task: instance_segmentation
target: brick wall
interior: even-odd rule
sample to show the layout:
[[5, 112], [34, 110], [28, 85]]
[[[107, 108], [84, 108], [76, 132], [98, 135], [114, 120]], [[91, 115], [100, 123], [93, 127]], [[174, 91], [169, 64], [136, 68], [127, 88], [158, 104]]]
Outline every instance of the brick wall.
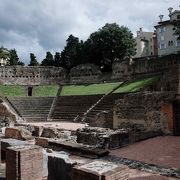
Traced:
[[162, 112], [165, 114], [166, 114], [168, 125], [170, 131], [173, 131], [173, 120], [174, 118], [173, 105], [172, 103], [165, 103], [163, 106], [162, 104], [161, 111]]
[[48, 144], [48, 139], [46, 138], [36, 137], [35, 140], [35, 144], [43, 147], [48, 147], [49, 143]]
[[143, 93], [137, 93], [125, 95], [122, 99], [119, 99], [116, 103], [114, 110], [113, 125], [114, 128], [129, 128], [134, 129], [134, 130], [143, 132], [146, 131], [163, 131], [164, 133], [168, 133], [172, 131], [172, 107], [171, 102], [175, 99], [175, 95], [172, 91], [171, 93], [165, 92], [156, 92], [152, 93], [150, 92], [147, 92]]
[[6, 180], [40, 180], [42, 179], [43, 161], [42, 148], [38, 146], [32, 146], [34, 145], [30, 146], [16, 146], [8, 148], [6, 152]]

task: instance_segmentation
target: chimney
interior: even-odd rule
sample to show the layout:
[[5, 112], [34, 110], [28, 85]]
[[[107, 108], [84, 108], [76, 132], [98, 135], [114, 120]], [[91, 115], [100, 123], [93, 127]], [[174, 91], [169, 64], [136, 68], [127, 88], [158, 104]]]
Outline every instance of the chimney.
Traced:
[[140, 31], [137, 31], [137, 36], [139, 39], [140, 35]]
[[171, 16], [173, 8], [171, 7], [168, 8], [169, 14], [169, 16]]
[[163, 17], [165, 15], [159, 15], [160, 21], [161, 23], [163, 19]]
[[142, 27], [138, 29], [140, 30], [137, 31], [137, 37], [140, 38], [142, 33]]

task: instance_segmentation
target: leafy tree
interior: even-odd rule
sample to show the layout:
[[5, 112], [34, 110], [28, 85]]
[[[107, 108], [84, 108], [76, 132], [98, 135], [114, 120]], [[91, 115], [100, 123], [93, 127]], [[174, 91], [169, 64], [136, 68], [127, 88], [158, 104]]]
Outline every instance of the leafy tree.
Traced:
[[46, 58], [41, 62], [41, 66], [54, 66], [54, 62], [53, 55], [52, 56], [51, 52], [48, 51], [46, 54]]
[[114, 23], [110, 24], [107, 23], [107, 24], [96, 32], [92, 33], [88, 39], [84, 44], [85, 45], [84, 50], [86, 53], [86, 57], [88, 60], [88, 62], [94, 63], [102, 68], [102, 70], [107, 71], [111, 71], [112, 67], [112, 63], [115, 61], [120, 61], [127, 57], [130, 57], [136, 54], [135, 45], [136, 45], [135, 40], [133, 37], [133, 35], [127, 27], [121, 26], [121, 28], [118, 24]]
[[69, 70], [73, 67], [81, 63], [79, 61], [78, 57], [79, 59], [80, 47], [79, 38], [75, 37], [72, 35], [70, 35], [66, 41], [67, 44], [66, 45], [64, 49], [61, 53], [61, 66], [67, 69], [68, 70]]
[[30, 53], [30, 62], [28, 66], [38, 66], [39, 64], [37, 60], [35, 55], [32, 53]]
[[20, 61], [19, 62], [19, 58], [15, 49], [11, 49], [13, 50], [10, 50], [9, 62], [7, 63], [11, 66], [12, 65], [24, 65], [24, 63]]
[[54, 58], [54, 66], [57, 67], [61, 66], [61, 54], [58, 52], [56, 52]]
[[2, 46], [1, 45], [0, 52], [0, 58], [5, 59], [9, 59], [10, 54], [8, 49], [7, 49]]

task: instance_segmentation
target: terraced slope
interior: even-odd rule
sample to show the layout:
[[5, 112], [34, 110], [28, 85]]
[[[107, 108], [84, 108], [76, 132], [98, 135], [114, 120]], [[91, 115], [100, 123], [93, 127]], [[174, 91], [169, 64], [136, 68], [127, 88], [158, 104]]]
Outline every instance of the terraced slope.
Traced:
[[28, 122], [37, 121], [35, 122], [42, 121], [46, 121], [52, 104], [54, 97], [8, 97], [8, 99], [12, 106], [18, 111], [22, 118], [28, 121]]
[[106, 94], [113, 90], [113, 89], [118, 86], [123, 82], [117, 82], [113, 83], [103, 83], [99, 84], [83, 85], [77, 85], [63, 86], [60, 96], [71, 96], [80, 95], [78, 96], [83, 95], [93, 95], [102, 94]]

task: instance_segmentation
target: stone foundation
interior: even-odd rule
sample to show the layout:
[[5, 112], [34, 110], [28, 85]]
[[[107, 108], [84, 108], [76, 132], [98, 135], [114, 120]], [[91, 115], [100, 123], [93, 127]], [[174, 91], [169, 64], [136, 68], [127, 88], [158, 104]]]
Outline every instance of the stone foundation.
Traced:
[[156, 131], [158, 132], [161, 131], [166, 134], [172, 133], [173, 114], [172, 111], [172, 103], [175, 98], [175, 96], [174, 92], [169, 93], [167, 92], [143, 92], [145, 93], [140, 92], [142, 93], [137, 93], [129, 94], [125, 95], [122, 99], [117, 100], [116, 103], [114, 110], [113, 124], [113, 128], [117, 129], [120, 128], [128, 128], [132, 129], [137, 132]]
[[12, 138], [21, 140], [25, 140], [32, 139], [31, 132], [26, 129], [23, 127], [14, 127], [10, 128], [6, 128], [5, 131], [5, 137], [8, 138]]
[[38, 146], [26, 145], [28, 146], [16, 146], [8, 148], [6, 152], [6, 180], [15, 180], [19, 179], [24, 180], [38, 180], [42, 179], [43, 163], [43, 161], [42, 148]]
[[117, 130], [113, 130], [106, 128], [97, 128], [89, 127], [87, 128], [79, 129], [77, 132], [77, 142], [80, 143], [91, 145], [101, 148], [105, 148], [110, 149], [120, 147], [125, 145], [129, 143], [129, 135], [127, 130], [123, 129]]
[[83, 179], [90, 180], [128, 180], [128, 175], [125, 171], [126, 168], [123, 166], [118, 166], [112, 163], [108, 162], [99, 161], [95, 161], [78, 167], [74, 167], [73, 169], [73, 173], [72, 180], [85, 180]]

